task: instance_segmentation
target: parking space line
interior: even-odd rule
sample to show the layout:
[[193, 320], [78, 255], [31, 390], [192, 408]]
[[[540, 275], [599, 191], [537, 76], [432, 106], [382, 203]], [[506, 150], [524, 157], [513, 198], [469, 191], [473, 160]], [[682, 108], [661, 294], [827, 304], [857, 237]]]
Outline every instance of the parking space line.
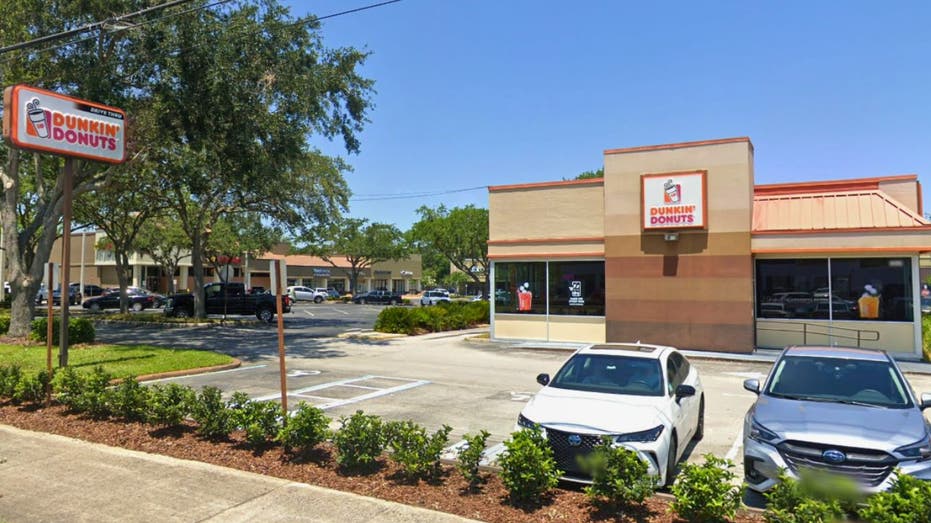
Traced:
[[365, 386], [353, 384], [340, 385], [343, 387], [349, 387], [362, 389], [369, 390], [382, 390], [381, 388], [375, 387]]
[[314, 399], [326, 401], [337, 401], [339, 398], [334, 398], [319, 396], [304, 394], [293, 394], [289, 393], [288, 396], [291, 396], [299, 398], [308, 399]]
[[355, 397], [319, 406], [320, 410], [325, 410], [356, 403], [400, 392], [425, 385], [431, 383], [426, 380], [418, 380], [407, 384], [385, 389]]
[[[364, 375], [363, 377], [351, 378], [324, 383], [299, 389], [290, 391], [288, 391], [288, 394], [299, 394], [316, 391], [335, 386], [354, 382], [367, 380], [376, 377], [372, 375]], [[255, 401], [266, 401], [276, 399], [280, 399], [280, 393], [276, 393], [263, 396], [252, 399]]]
[[742, 445], [743, 435], [743, 426], [741, 425], [737, 432], [737, 436], [734, 442], [729, 450], [725, 456], [725, 459], [733, 461], [737, 457], [738, 452]]
[[311, 312], [308, 310], [303, 311], [309, 316], [314, 317], [315, 315]]

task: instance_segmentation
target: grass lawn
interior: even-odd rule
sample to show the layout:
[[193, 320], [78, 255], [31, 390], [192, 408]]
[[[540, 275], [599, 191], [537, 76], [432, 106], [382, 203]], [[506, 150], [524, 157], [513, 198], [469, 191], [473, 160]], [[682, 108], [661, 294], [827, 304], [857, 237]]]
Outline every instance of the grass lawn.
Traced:
[[[169, 349], [145, 345], [100, 345], [75, 346], [69, 349], [69, 366], [80, 372], [89, 372], [96, 366], [100, 365], [115, 378], [122, 378], [130, 375], [137, 376], [164, 372], [199, 368], [227, 364], [233, 361], [232, 357], [214, 352], [188, 349]], [[0, 366], [19, 365], [26, 373], [35, 373], [46, 368], [46, 345], [31, 345], [27, 346], [0, 344]], [[58, 367], [58, 348], [53, 346], [52, 361], [53, 367]]]

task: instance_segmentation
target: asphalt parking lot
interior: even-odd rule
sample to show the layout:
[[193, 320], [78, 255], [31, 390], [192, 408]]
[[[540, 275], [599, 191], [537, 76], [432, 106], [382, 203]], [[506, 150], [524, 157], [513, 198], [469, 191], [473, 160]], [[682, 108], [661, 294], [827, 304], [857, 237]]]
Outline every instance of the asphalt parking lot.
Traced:
[[[412, 420], [433, 431], [445, 424], [452, 426], [450, 456], [465, 434], [488, 429], [491, 460], [514, 429], [516, 417], [527, 400], [540, 388], [534, 377], [541, 372], [555, 373], [570, 352], [550, 349], [532, 350], [467, 340], [475, 334], [445, 333], [394, 339], [336, 338], [340, 332], [360, 332], [370, 328], [382, 306], [342, 304], [301, 304], [285, 317], [288, 404], [292, 409], [300, 400], [321, 407], [334, 420], [360, 410], [392, 420]], [[140, 341], [164, 345], [209, 348], [241, 358], [244, 364], [239, 369], [170, 379], [197, 388], [209, 385], [216, 386], [228, 394], [242, 390], [257, 399], [279, 401], [280, 395], [276, 330], [273, 325], [257, 324], [253, 326], [161, 329], [102, 325], [97, 334], [101, 341]], [[706, 438], [688, 448], [687, 461], [699, 461], [706, 452], [730, 459], [740, 466], [743, 416], [756, 397], [741, 387], [744, 379], [764, 376], [770, 370], [769, 362], [729, 361], [692, 358], [700, 373], [706, 394]], [[916, 393], [931, 392], [931, 375], [907, 374]]]

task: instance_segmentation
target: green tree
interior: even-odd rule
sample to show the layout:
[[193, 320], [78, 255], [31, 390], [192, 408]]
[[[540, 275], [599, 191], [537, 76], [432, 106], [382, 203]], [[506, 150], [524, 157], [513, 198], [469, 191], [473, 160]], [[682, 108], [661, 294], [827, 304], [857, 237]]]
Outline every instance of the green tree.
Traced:
[[123, 165], [115, 169], [104, 185], [84, 194], [75, 201], [74, 212], [75, 220], [94, 226], [106, 235], [106, 241], [115, 258], [115, 268], [120, 292], [120, 311], [125, 314], [129, 309], [129, 300], [126, 290], [131, 281], [132, 273], [129, 257], [138, 250], [135, 240], [145, 225], [155, 214], [158, 210], [150, 201], [154, 184], [155, 174], [152, 170], [138, 165], [133, 165], [134, 169]]
[[[179, 221], [170, 213], [163, 212], [154, 219], [145, 223], [138, 235], [136, 241], [136, 246], [139, 252], [148, 256], [161, 267], [162, 273], [168, 276], [168, 293], [173, 294], [177, 291], [174, 276], [179, 270], [181, 260], [189, 256], [190, 252], [190, 242]], [[186, 288], [187, 282], [180, 282]]]
[[596, 170], [585, 171], [576, 176], [576, 180], [590, 179], [599, 178], [604, 178], [604, 172], [603, 167]]
[[269, 227], [262, 223], [261, 216], [250, 213], [224, 216], [216, 222], [208, 235], [204, 251], [206, 261], [210, 263], [223, 281], [228, 279], [227, 269], [236, 259], [240, 259], [250, 256], [254, 258], [270, 250], [273, 245], [281, 242], [281, 231], [273, 227]]
[[446, 260], [476, 283], [488, 285], [485, 281], [489, 266], [487, 242], [489, 237], [489, 225], [488, 210], [469, 206], [449, 210], [441, 204], [436, 210], [422, 205], [417, 211], [421, 219], [412, 226], [410, 236], [418, 247], [434, 250], [442, 254]]
[[[153, 153], [162, 167], [163, 185], [159, 193], [175, 211], [190, 241], [195, 289], [195, 313], [204, 316], [203, 290], [204, 266], [210, 235], [222, 218], [247, 213], [261, 214], [266, 223], [295, 233], [335, 220], [346, 208], [349, 190], [342, 176], [346, 163], [308, 146], [310, 137], [341, 138], [348, 152], [358, 152], [359, 142], [357, 136], [366, 120], [372, 83], [357, 72], [367, 55], [352, 48], [325, 48], [315, 17], [295, 18], [275, 0], [259, 0], [194, 11], [185, 16], [150, 25], [140, 43], [139, 60], [132, 65], [152, 93], [151, 108], [157, 116], [156, 134], [150, 138], [161, 147]], [[189, 7], [204, 7], [208, 3], [196, 0]]]
[[410, 247], [401, 231], [393, 225], [381, 223], [368, 223], [367, 219], [346, 218], [327, 229], [321, 240], [305, 250], [322, 258], [335, 267], [339, 265], [334, 261], [340, 258], [345, 259], [349, 266], [351, 293], [356, 294], [358, 286], [358, 279], [361, 273], [376, 263], [404, 258], [410, 254]]

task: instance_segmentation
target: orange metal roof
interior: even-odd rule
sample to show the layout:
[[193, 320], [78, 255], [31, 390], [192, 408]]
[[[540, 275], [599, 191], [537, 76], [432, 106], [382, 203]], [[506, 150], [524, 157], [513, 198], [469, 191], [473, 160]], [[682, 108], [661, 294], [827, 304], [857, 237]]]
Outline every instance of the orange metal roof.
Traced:
[[754, 198], [752, 231], [756, 232], [795, 231], [813, 231], [847, 229], [875, 229], [929, 226], [929, 221], [879, 190], [860, 190], [840, 192], [817, 192], [786, 194], [757, 194]]

